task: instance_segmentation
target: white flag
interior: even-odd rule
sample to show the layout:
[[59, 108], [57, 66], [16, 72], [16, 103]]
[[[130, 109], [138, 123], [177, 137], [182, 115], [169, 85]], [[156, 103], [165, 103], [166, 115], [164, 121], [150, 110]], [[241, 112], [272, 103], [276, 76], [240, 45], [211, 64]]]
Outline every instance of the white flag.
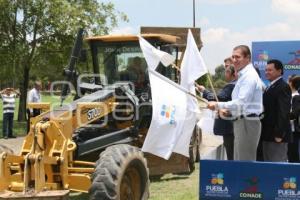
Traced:
[[[189, 29], [188, 33], [186, 50], [184, 54], [183, 60], [181, 66], [181, 81], [180, 85], [186, 89], [193, 94], [195, 94], [195, 88], [194, 83], [198, 78], [207, 73], [207, 68], [201, 55], [197, 47], [196, 43], [192, 34]], [[192, 138], [193, 131], [197, 121], [197, 117], [196, 113], [200, 112], [199, 107], [197, 101], [194, 97], [187, 96], [188, 111], [187, 112], [183, 130], [179, 140], [174, 149], [174, 152], [184, 155], [189, 157], [189, 147], [191, 136]]]
[[152, 70], [149, 70], [149, 75], [151, 87], [152, 99], [152, 120], [145, 140], [142, 149], [142, 151], [151, 153], [165, 159], [169, 159], [182, 131], [184, 123], [184, 117], [186, 116], [186, 112], [187, 102], [186, 93], [175, 87], [173, 82], [165, 77], [156, 72]]
[[187, 44], [183, 59], [181, 65], [181, 85], [187, 89], [188, 89], [190, 84], [194, 84], [195, 79], [196, 80], [203, 75], [208, 72], [204, 61], [199, 51], [193, 36], [189, 28], [187, 40]]
[[155, 48], [148, 42], [143, 38], [140, 35], [139, 38], [139, 43], [149, 68], [150, 69], [155, 70], [159, 63], [160, 61], [165, 66], [167, 66], [171, 64], [175, 61], [175, 58], [171, 55], [165, 52], [159, 50]]

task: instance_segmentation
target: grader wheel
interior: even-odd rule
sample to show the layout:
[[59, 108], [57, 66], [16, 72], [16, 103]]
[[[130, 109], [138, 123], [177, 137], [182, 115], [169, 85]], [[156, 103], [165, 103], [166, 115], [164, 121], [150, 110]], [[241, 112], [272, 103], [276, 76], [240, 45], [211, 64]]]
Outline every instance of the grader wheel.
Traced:
[[149, 193], [149, 172], [147, 166], [146, 160], [143, 155], [143, 153], [137, 148], [129, 145], [123, 144], [122, 144], [109, 147], [103, 152], [100, 154], [100, 158], [96, 163], [96, 167], [95, 171], [92, 176], [92, 185], [89, 191], [90, 195], [90, 199], [95, 200], [144, 200], [148, 199]]

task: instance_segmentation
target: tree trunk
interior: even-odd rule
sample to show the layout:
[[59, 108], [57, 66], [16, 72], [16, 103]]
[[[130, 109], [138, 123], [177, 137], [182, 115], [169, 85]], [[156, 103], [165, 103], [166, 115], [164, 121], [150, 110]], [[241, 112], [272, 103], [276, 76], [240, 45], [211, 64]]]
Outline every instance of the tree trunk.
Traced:
[[18, 117], [18, 121], [25, 121], [26, 119], [26, 112], [27, 94], [27, 90], [29, 83], [29, 69], [28, 63], [23, 63], [26, 65], [24, 66], [23, 67], [23, 78], [20, 82], [20, 93], [21, 93], [20, 97], [19, 108]]

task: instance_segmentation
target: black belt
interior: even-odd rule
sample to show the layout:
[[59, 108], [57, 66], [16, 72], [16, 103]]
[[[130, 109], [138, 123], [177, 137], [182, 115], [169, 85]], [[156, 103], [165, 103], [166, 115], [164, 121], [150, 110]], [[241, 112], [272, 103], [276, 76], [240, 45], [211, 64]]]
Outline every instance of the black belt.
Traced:
[[259, 118], [263, 117], [263, 114], [258, 114], [260, 115], [253, 113], [246, 115], [241, 115], [237, 117], [236, 116], [236, 120], [235, 118], [234, 121], [237, 120], [245, 118]]

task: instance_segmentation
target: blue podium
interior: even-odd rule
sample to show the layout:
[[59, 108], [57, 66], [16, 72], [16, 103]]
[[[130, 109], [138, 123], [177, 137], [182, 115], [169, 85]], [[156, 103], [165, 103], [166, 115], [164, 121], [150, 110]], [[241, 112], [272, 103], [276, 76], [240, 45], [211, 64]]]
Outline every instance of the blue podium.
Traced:
[[200, 160], [200, 189], [200, 200], [219, 200], [231, 199], [235, 200], [244, 199], [284, 200], [300, 200], [300, 164], [282, 163], [255, 162], [233, 161], [206, 160]]

